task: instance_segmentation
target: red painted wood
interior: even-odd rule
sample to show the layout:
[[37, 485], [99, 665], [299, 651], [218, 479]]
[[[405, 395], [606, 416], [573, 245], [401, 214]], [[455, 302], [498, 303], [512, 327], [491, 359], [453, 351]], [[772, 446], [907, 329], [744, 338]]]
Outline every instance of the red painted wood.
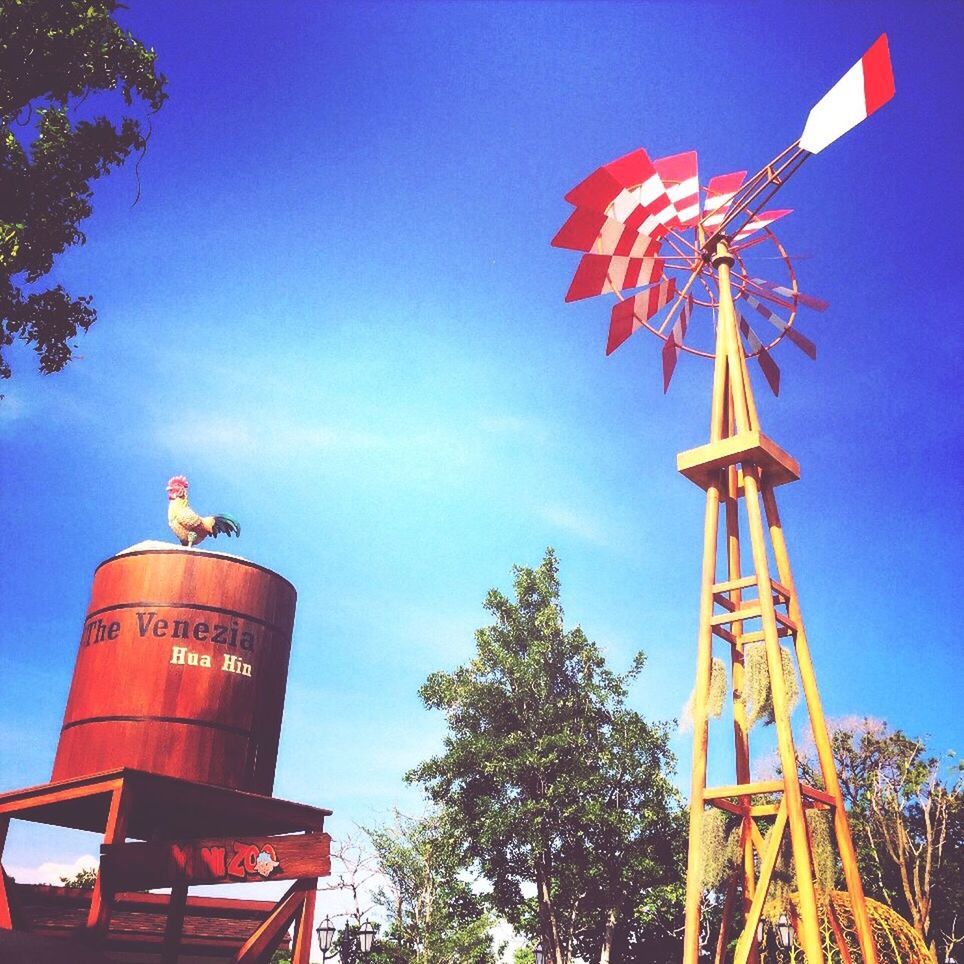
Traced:
[[96, 571], [52, 776], [54, 781], [125, 767], [269, 795], [272, 791], [286, 685], [296, 594], [292, 584], [263, 567], [206, 551], [170, 549], [121, 554], [101, 564]]
[[[124, 843], [102, 846], [100, 868], [104, 879], [113, 891], [142, 890], [171, 886], [185, 881], [189, 885], [297, 879], [330, 875], [331, 870], [330, 837], [326, 832], [282, 835], [245, 835], [177, 841]], [[263, 853], [270, 857], [270, 864], [256, 864], [257, 857]]]

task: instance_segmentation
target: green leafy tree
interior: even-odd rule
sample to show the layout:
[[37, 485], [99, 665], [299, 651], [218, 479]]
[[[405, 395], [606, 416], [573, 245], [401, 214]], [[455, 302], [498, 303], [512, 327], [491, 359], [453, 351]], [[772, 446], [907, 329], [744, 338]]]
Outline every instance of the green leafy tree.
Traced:
[[647, 924], [646, 907], [655, 889], [668, 885], [678, 875], [682, 836], [678, 800], [668, 777], [673, 767], [666, 725], [649, 723], [625, 705], [628, 683], [640, 673], [645, 658], [639, 653], [627, 673], [620, 676], [607, 669], [603, 655], [578, 627], [566, 630], [559, 600], [558, 563], [551, 548], [537, 569], [515, 567], [515, 602], [493, 589], [484, 604], [496, 621], [476, 633], [477, 653], [470, 663], [450, 673], [434, 672], [419, 691], [427, 707], [444, 711], [449, 725], [443, 752], [409, 773], [442, 809], [445, 828], [463, 863], [476, 866], [491, 886], [491, 904], [521, 933], [542, 942], [547, 963], [569, 964], [575, 954], [603, 963], [625, 959], [632, 932]]
[[[0, 344], [0, 377], [9, 378], [12, 371], [2, 351], [18, 339], [34, 348], [42, 373], [60, 372], [72, 355], [71, 339], [94, 322], [96, 315], [88, 295], [73, 297], [60, 285], [44, 288], [41, 280], [50, 272], [56, 255], [86, 239], [78, 225], [91, 214], [92, 182], [147, 146], [144, 123], [130, 111], [138, 100], [154, 112], [163, 105], [166, 79], [156, 71], [155, 54], [117, 24], [113, 14], [122, 5], [116, 0], [10, 0], [0, 3]], [[112, 101], [107, 92], [119, 93], [123, 106]]]
[[[949, 959], [955, 946], [964, 942], [964, 923], [960, 912], [964, 886], [964, 771], [952, 753], [943, 761], [930, 755], [923, 741], [914, 739], [878, 720], [846, 721], [831, 728], [832, 749], [852, 827], [863, 884], [868, 895], [886, 904], [910, 921], [928, 946], [935, 961]], [[803, 779], [820, 784], [819, 769], [813, 761], [802, 762]]]
[[376, 892], [375, 903], [381, 908], [388, 923], [379, 942], [378, 961], [387, 964], [495, 964], [491, 933], [492, 918], [485, 910], [483, 901], [461, 874], [459, 856], [442, 828], [440, 815], [434, 812], [416, 820], [397, 813], [393, 825], [366, 829], [375, 853], [379, 872], [386, 883]]
[[68, 887], [72, 887], [93, 890], [97, 879], [98, 869], [94, 866], [80, 868], [77, 873], [72, 876], [63, 876], [59, 878], [62, 885]]

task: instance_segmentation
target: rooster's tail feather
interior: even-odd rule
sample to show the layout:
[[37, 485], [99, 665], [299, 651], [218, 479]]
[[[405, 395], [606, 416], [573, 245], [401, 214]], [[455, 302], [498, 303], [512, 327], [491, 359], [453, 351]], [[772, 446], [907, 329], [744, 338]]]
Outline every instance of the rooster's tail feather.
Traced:
[[222, 533], [230, 536], [240, 536], [240, 525], [235, 519], [230, 516], [224, 515], [216, 515], [214, 518], [214, 524], [211, 536], [216, 537]]

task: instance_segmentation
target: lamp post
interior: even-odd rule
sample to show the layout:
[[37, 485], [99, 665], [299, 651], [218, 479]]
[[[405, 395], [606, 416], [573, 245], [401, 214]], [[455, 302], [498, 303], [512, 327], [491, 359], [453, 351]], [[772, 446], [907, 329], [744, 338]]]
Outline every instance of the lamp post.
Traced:
[[[340, 956], [343, 964], [350, 964], [349, 949], [351, 945], [352, 934], [348, 921], [345, 922], [339, 947], [334, 948], [336, 928], [328, 916], [324, 920], [316, 929], [318, 945], [322, 953], [323, 961], [327, 961], [330, 957]], [[369, 921], [365, 921], [356, 932], [358, 950], [366, 957], [371, 950], [376, 929]]]
[[[781, 913], [773, 929], [776, 934], [776, 941], [779, 948], [785, 950], [789, 949], [793, 942], [793, 929], [789, 920], [785, 913]], [[765, 930], [762, 918], [758, 924], [756, 934], [758, 946], [762, 949], [764, 948]]]

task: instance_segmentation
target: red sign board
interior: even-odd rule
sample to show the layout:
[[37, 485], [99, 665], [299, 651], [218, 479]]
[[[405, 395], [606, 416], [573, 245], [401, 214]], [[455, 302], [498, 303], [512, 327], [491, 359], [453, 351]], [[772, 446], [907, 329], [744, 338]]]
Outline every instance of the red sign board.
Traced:
[[173, 842], [126, 843], [101, 845], [101, 869], [105, 885], [113, 892], [171, 886], [175, 883], [203, 884], [308, 878], [330, 875], [330, 836], [326, 833], [308, 833], [279, 836], [212, 838]]

